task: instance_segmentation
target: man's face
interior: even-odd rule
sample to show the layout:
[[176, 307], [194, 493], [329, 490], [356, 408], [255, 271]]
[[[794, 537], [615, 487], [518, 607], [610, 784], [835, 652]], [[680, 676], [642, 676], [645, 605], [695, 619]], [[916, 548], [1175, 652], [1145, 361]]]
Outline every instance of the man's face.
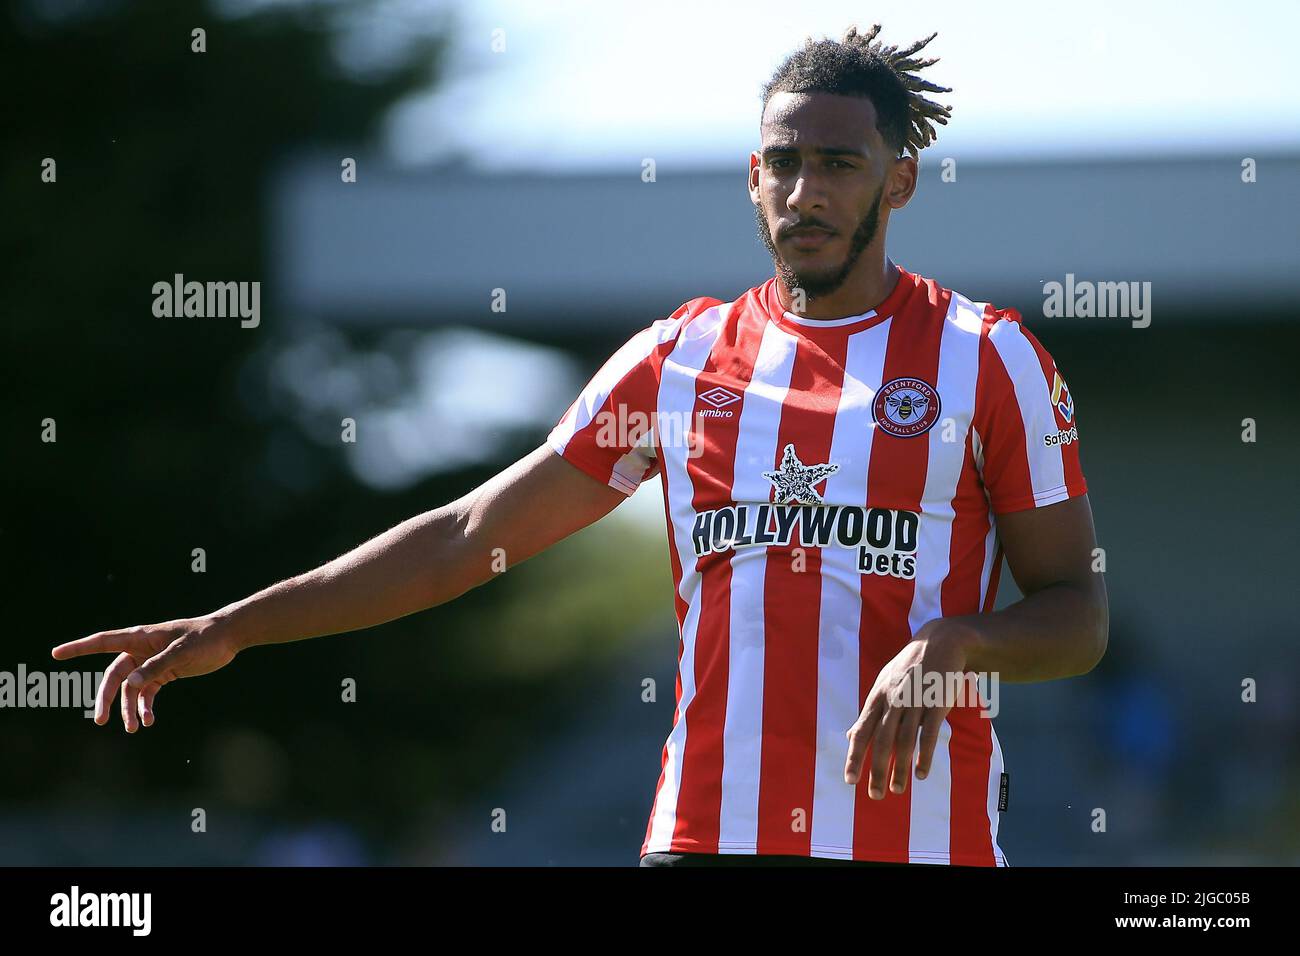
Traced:
[[874, 105], [866, 98], [817, 93], [807, 94], [776, 93], [768, 103], [762, 122], [762, 147], [751, 159], [750, 187], [755, 203], [757, 232], [774, 260], [778, 276], [788, 289], [801, 288], [809, 299], [830, 294], [842, 284], [879, 231], [882, 204], [895, 158], [877, 131]]

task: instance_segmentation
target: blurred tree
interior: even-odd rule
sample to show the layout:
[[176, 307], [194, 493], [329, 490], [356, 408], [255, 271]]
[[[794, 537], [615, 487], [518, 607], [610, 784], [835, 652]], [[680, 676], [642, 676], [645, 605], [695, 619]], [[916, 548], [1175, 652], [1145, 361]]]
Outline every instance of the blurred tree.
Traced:
[[[445, 476], [399, 495], [381, 496], [356, 487], [338, 449], [320, 447], [263, 404], [264, 394], [246, 373], [251, 356], [284, 333], [272, 289], [263, 288], [261, 325], [245, 330], [236, 319], [155, 318], [152, 285], [178, 273], [202, 281], [269, 281], [268, 174], [288, 151], [337, 146], [340, 160], [372, 140], [389, 106], [439, 79], [452, 18], [426, 14], [385, 48], [373, 21], [394, 14], [368, 3], [209, 4], [190, 1], [8, 3], [0, 14], [0, 85], [6, 104], [0, 168], [0, 260], [5, 298], [0, 373], [3, 381], [4, 503], [0, 535], [9, 629], [5, 667], [46, 665], [50, 645], [96, 630], [201, 613], [338, 554], [383, 528], [462, 493], [496, 468]], [[231, 672], [162, 691], [157, 725], [130, 739], [116, 726], [97, 730], [61, 711], [1, 713], [0, 766], [25, 769], [4, 774], [1, 806], [56, 807], [72, 802], [109, 813], [148, 805], [230, 805], [297, 820], [317, 813], [347, 818], [380, 842], [396, 840], [423, 785], [452, 800], [501, 766], [503, 754], [530, 741], [500, 730], [583, 676], [569, 665], [588, 643], [609, 640], [612, 612], [641, 613], [602, 595], [573, 608], [565, 654], [547, 664], [552, 682], [484, 665], [477, 633], [506, 592], [533, 595], [555, 586], [553, 576], [508, 576], [444, 609], [393, 624], [383, 651], [344, 639], [244, 655]], [[242, 783], [225, 778], [278, 760], [291, 768]], [[338, 703], [341, 678], [357, 678], [360, 703], [350, 712]], [[511, 714], [476, 723], [473, 715], [511, 700]], [[193, 547], [206, 548], [208, 573], [191, 573]], [[203, 851], [220, 860], [240, 851], [218, 840]], [[40, 441], [46, 419], [55, 421], [57, 442]], [[41, 181], [46, 158], [56, 162], [57, 181]], [[192, 50], [194, 29], [205, 30], [206, 52]], [[456, 636], [430, 647], [429, 629]], [[641, 559], [625, 573], [646, 578]], [[106, 667], [102, 656], [77, 669]]]

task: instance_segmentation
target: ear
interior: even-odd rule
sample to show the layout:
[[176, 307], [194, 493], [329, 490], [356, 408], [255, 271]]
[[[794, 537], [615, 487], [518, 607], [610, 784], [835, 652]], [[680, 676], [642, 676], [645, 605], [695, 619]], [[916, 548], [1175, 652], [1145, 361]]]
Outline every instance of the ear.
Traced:
[[759, 185], [761, 170], [761, 157], [759, 151], [754, 151], [750, 154], [748, 176], [748, 188], [752, 204], [758, 206], [761, 201], [761, 195]]
[[908, 153], [902, 157], [892, 160], [884, 193], [883, 199], [891, 209], [899, 209], [906, 205], [912, 197], [917, 187], [919, 170], [917, 160]]

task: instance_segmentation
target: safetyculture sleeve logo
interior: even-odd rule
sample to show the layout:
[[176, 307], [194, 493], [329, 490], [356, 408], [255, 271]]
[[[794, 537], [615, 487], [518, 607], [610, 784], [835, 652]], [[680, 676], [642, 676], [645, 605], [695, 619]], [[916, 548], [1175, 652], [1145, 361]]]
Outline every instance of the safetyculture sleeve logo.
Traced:
[[885, 383], [877, 393], [872, 406], [873, 417], [877, 425], [888, 434], [902, 438], [919, 436], [929, 430], [940, 417], [940, 401], [936, 390], [923, 380], [912, 377], [900, 377]]
[[1072, 396], [1060, 373], [1054, 369], [1054, 374], [1051, 393], [1051, 400], [1057, 412], [1067, 426], [1071, 423], [1074, 412], [1074, 405]]

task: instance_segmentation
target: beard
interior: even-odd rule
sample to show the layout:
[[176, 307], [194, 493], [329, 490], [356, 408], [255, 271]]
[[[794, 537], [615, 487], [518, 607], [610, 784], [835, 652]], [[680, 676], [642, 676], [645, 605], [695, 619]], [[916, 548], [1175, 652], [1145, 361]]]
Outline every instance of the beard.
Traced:
[[862, 252], [875, 238], [879, 223], [879, 208], [884, 186], [883, 182], [871, 203], [868, 211], [860, 221], [853, 234], [845, 258], [839, 265], [813, 271], [793, 269], [781, 256], [773, 240], [762, 206], [755, 206], [756, 222], [759, 236], [772, 258], [779, 278], [789, 292], [793, 293], [795, 289], [802, 289], [806, 298], [810, 300], [831, 294], [841, 286], [856, 264]]

